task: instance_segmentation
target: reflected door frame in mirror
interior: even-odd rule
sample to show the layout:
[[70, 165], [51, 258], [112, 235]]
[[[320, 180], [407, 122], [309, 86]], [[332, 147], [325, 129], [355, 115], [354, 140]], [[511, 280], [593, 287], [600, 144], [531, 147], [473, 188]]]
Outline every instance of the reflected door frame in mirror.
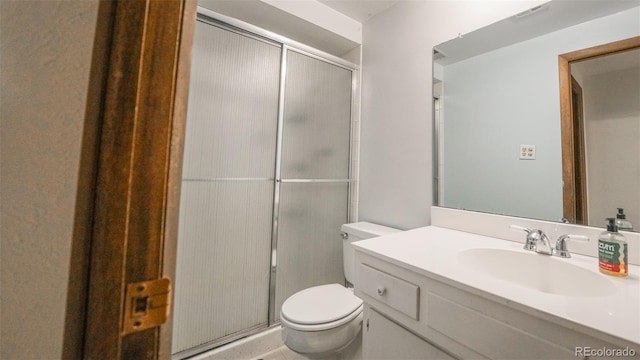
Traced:
[[573, 107], [575, 93], [579, 91], [572, 80], [571, 69], [571, 63], [582, 61], [598, 57], [640, 48], [640, 36], [562, 54], [558, 56], [559, 73], [562, 152], [563, 199], [563, 210], [564, 218], [573, 223], [586, 225], [588, 221], [586, 206], [587, 202], [586, 198], [587, 194], [585, 187], [584, 146], [584, 136], [580, 125], [576, 125], [574, 118], [578, 119], [582, 116], [577, 116], [581, 110]]

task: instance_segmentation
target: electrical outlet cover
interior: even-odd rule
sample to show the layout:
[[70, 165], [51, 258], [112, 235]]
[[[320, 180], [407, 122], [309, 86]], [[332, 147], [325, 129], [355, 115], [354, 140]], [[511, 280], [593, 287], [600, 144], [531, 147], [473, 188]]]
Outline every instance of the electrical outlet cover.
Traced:
[[524, 160], [534, 160], [536, 157], [536, 146], [534, 145], [520, 145], [519, 158], [519, 159]]

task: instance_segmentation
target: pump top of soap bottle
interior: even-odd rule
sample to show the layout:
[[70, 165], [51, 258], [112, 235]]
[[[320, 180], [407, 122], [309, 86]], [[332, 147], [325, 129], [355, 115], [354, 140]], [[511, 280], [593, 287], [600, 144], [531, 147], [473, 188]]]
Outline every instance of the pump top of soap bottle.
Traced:
[[626, 215], [624, 213], [624, 209], [622, 208], [617, 208], [618, 212], [616, 216], [615, 223], [617, 226], [619, 230], [628, 231], [632, 231], [633, 229], [633, 225], [630, 221], [626, 219]]

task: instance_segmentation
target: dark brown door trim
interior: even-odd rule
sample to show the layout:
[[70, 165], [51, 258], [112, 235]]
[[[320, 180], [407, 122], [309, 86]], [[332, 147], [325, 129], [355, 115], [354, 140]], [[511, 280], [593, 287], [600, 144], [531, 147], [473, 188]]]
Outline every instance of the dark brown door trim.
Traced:
[[588, 220], [587, 191], [586, 173], [584, 120], [582, 88], [573, 76], [571, 78], [572, 105], [571, 103], [573, 120], [572, 124], [573, 142], [573, 168], [574, 180], [573, 184], [574, 188], [574, 218], [572, 222], [578, 224], [587, 225]]
[[118, 1], [111, 13], [113, 26], [109, 65], [104, 93], [104, 103], [95, 199], [83, 357], [89, 359], [141, 359], [170, 358], [171, 330], [170, 322], [162, 326], [122, 335], [126, 284], [162, 278], [174, 279], [180, 178], [192, 40], [195, 23], [196, 1], [186, 0], [125, 0]]

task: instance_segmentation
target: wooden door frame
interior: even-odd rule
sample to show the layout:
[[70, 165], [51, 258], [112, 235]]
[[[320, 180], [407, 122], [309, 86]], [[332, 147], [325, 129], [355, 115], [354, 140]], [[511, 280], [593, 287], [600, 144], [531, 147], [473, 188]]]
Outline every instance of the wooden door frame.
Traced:
[[[124, 295], [127, 284], [161, 278], [174, 279], [182, 156], [185, 127], [191, 52], [197, 5], [195, 0], [123, 0], [115, 2], [101, 1], [97, 24], [108, 24], [109, 31], [98, 28], [94, 49], [92, 81], [102, 79], [99, 104], [88, 104], [87, 119], [96, 118], [100, 122], [96, 136], [97, 165], [93, 165], [97, 177], [89, 186], [79, 186], [78, 195], [93, 194], [90, 242], [86, 246], [88, 271], [72, 263], [71, 272], [85, 274], [86, 284], [69, 283], [69, 288], [86, 288], [85, 294], [69, 301], [67, 312], [78, 311], [82, 313], [84, 331], [65, 336], [65, 356], [89, 359], [169, 359], [171, 355], [171, 316], [165, 325], [124, 335], [122, 329], [124, 315]], [[69, 344], [84, 344], [81, 349], [70, 349]], [[108, 59], [100, 58], [97, 54], [109, 54]]]
[[574, 162], [575, 155], [573, 139], [574, 139], [572, 96], [571, 63], [608, 55], [629, 50], [640, 47], [640, 36], [562, 54], [558, 56], [559, 74], [560, 98], [561, 122], [562, 164], [563, 190], [563, 215], [570, 223], [575, 223], [576, 217], [576, 203], [575, 194], [577, 185], [576, 180]]
[[583, 102], [583, 93], [582, 88], [575, 78], [571, 75], [571, 91], [572, 97], [571, 108], [572, 112], [573, 156], [572, 165], [574, 169], [573, 174], [574, 197], [573, 216], [572, 223], [584, 225], [588, 225], [587, 187], [586, 160], [585, 153], [586, 149], [585, 142], [585, 132]]

